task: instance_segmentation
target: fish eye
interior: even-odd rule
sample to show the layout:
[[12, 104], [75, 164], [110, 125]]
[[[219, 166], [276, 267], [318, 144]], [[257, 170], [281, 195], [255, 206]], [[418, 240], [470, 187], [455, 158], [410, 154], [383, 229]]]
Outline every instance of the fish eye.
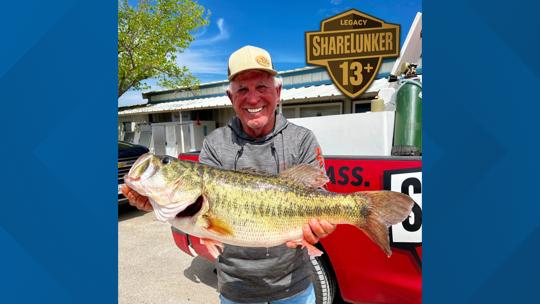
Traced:
[[171, 161], [172, 160], [168, 157], [164, 157], [161, 162], [165, 165], [170, 163]]

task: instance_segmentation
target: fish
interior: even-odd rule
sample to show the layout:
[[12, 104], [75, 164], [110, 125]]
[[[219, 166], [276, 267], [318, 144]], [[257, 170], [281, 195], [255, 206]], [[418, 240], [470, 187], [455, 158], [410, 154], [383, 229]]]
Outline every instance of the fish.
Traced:
[[302, 240], [302, 227], [312, 218], [324, 220], [337, 225], [344, 224], [353, 225], [360, 229], [390, 257], [392, 253], [390, 247], [388, 227], [401, 222], [408, 217], [415, 202], [410, 196], [398, 192], [388, 191], [363, 191], [345, 194], [326, 191], [322, 187], [328, 182], [328, 178], [319, 167], [306, 164], [298, 165], [288, 169], [278, 175], [271, 175], [251, 169], [240, 171], [226, 170], [190, 161], [184, 161], [168, 156], [157, 156], [148, 152], [138, 158], [124, 179], [126, 184], [140, 194], [148, 197], [153, 207], [157, 219], [169, 223], [174, 227], [186, 233], [200, 238], [215, 258], [219, 254], [224, 244], [247, 247], [271, 247], [294, 241], [307, 248], [310, 255], [321, 255], [321, 251]]

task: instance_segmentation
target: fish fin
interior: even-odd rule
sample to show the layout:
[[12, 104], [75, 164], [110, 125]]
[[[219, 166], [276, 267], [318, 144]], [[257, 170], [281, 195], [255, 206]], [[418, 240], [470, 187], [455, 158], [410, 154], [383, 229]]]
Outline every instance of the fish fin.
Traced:
[[324, 186], [329, 180], [325, 173], [318, 167], [313, 165], [307, 164], [300, 164], [284, 171], [278, 176], [289, 179], [306, 186], [313, 188], [318, 188]]
[[223, 250], [223, 243], [220, 242], [216, 240], [211, 239], [201, 238], [200, 241], [201, 244], [205, 245], [207, 249], [211, 256], [215, 259], [220, 255]]
[[207, 221], [207, 225], [206, 229], [219, 235], [224, 236], [232, 236], [233, 234], [233, 230], [231, 226], [227, 223], [220, 219], [211, 215], [206, 215], [205, 217]]
[[361, 192], [359, 194], [364, 202], [367, 196], [368, 204], [366, 209], [362, 208], [361, 213], [364, 218], [359, 226], [368, 236], [373, 241], [390, 257], [392, 253], [390, 246], [388, 227], [400, 223], [408, 217], [414, 204], [414, 200], [409, 196], [398, 192], [386, 191], [374, 191], [370, 192]]

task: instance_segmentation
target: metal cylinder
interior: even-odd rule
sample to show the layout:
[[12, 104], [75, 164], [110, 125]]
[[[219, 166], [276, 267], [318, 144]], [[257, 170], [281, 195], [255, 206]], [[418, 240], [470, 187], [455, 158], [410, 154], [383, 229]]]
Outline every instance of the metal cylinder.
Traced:
[[392, 155], [401, 156], [418, 156], [422, 154], [422, 86], [419, 81], [412, 79], [403, 80], [396, 94], [396, 107], [394, 129], [394, 134], [392, 151]]

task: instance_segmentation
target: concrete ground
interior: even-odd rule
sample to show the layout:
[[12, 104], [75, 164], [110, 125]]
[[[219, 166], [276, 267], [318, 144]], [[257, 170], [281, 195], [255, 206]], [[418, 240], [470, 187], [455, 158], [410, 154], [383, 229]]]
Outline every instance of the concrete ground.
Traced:
[[172, 303], [176, 304], [189, 303], [200, 303], [209, 304], [218, 303], [217, 282], [213, 264], [200, 257], [192, 257], [179, 250], [174, 242], [169, 225], [156, 220], [153, 213], [147, 213], [135, 210], [129, 206], [121, 206], [119, 210], [118, 233], [118, 304], [159, 303]]

